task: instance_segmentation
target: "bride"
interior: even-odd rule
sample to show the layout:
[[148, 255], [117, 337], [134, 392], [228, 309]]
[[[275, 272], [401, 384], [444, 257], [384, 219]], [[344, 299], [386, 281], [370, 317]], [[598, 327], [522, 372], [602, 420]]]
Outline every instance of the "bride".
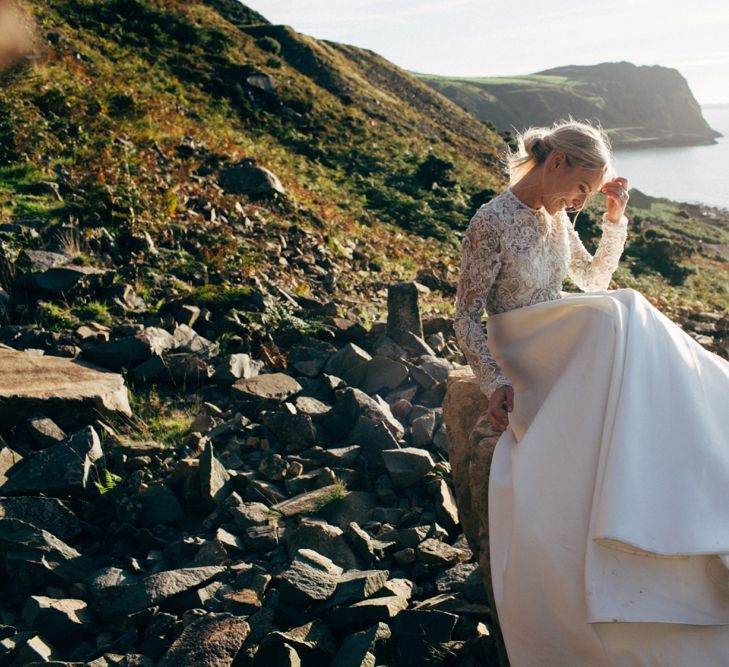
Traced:
[[[729, 665], [729, 410], [729, 363], [701, 346], [634, 289], [608, 289], [627, 237], [627, 179], [615, 176], [609, 139], [601, 128], [569, 118], [547, 127], [532, 127], [517, 136], [517, 149], [506, 156], [511, 185], [477, 210], [464, 234], [454, 319], [455, 335], [489, 403], [484, 417], [501, 432], [493, 454], [488, 489], [489, 556], [496, 609], [511, 667], [661, 666], [670, 667]], [[565, 209], [582, 209], [589, 195], [605, 194], [602, 235], [593, 256], [586, 250]], [[570, 293], [560, 290], [566, 274], [584, 292]], [[487, 311], [486, 333], [480, 318]]]

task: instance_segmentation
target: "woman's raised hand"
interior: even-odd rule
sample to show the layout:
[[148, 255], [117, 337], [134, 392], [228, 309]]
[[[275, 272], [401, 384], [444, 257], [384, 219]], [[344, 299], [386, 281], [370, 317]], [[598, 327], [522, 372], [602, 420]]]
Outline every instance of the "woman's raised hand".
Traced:
[[629, 198], [628, 191], [628, 180], [623, 177], [616, 177], [602, 186], [601, 190], [607, 197], [607, 217], [610, 222], [615, 223], [619, 223], [622, 217]]
[[490, 397], [488, 411], [488, 420], [493, 427], [498, 429], [505, 430], [508, 425], [508, 412], [513, 411], [513, 387], [509, 385], [501, 385], [494, 390]]

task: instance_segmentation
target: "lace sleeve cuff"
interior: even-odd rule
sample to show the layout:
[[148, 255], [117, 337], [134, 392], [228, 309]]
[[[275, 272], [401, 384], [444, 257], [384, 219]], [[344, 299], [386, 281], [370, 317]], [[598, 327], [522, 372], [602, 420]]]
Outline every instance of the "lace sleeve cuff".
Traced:
[[504, 376], [499, 374], [495, 377], [490, 382], [486, 383], [482, 383], [480, 386], [482, 392], [490, 396], [493, 392], [496, 389], [500, 386], [506, 385], [509, 386], [513, 386], [510, 380]]
[[607, 213], [603, 213], [602, 218], [602, 228], [611, 231], [621, 230], [626, 230], [629, 222], [627, 216], [623, 215], [618, 223], [610, 222], [607, 217]]

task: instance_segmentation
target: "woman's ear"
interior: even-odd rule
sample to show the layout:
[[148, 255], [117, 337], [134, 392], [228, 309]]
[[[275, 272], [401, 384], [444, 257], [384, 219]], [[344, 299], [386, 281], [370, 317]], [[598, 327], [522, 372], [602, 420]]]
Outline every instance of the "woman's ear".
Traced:
[[559, 168], [565, 164], [565, 156], [564, 152], [560, 149], [556, 149], [552, 151], [549, 157], [549, 169], [551, 170]]

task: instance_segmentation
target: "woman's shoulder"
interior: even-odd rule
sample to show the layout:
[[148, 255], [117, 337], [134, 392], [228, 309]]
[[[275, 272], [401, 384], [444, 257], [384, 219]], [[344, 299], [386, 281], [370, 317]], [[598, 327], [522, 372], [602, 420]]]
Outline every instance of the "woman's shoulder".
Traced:
[[477, 227], [482, 228], [486, 227], [496, 230], [501, 230], [504, 223], [508, 221], [512, 216], [508, 206], [508, 202], [502, 192], [480, 206], [473, 215], [468, 227]]

